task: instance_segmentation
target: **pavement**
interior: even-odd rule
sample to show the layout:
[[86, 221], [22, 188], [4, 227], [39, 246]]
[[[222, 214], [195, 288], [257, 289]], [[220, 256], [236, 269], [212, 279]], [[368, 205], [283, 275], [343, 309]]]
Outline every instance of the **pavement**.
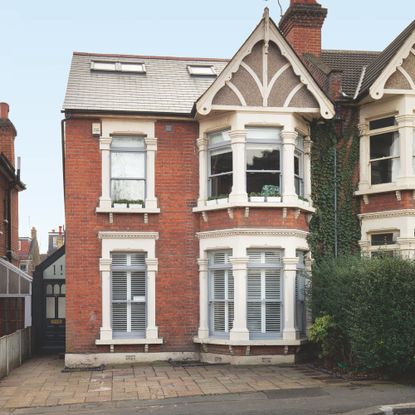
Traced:
[[285, 366], [235, 366], [221, 365], [205, 366], [171, 365], [166, 363], [105, 368], [101, 371], [62, 372], [64, 363], [56, 357], [32, 358], [0, 381], [0, 414], [46, 414], [55, 413], [104, 414], [108, 413], [127, 414], [148, 413], [155, 414], [206, 414], [210, 413], [237, 414], [322, 414], [341, 413], [373, 407], [372, 412], [362, 412], [362, 415], [381, 413], [393, 414], [395, 412], [376, 412], [380, 406], [415, 401], [415, 387], [384, 382], [349, 382], [328, 376], [307, 365]]

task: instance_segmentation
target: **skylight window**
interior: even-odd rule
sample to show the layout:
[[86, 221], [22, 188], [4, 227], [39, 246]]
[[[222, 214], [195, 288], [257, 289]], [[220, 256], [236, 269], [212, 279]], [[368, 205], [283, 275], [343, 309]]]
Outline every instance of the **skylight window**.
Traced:
[[195, 76], [216, 76], [213, 66], [209, 65], [188, 65], [188, 70], [190, 75]]
[[140, 62], [119, 62], [91, 61], [91, 70], [96, 71], [124, 72], [129, 73], [146, 73], [145, 64]]

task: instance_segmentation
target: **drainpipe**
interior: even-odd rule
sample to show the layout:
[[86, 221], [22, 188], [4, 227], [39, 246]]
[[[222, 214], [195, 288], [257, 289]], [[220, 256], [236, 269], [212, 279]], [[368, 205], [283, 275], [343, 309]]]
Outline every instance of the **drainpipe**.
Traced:
[[65, 199], [65, 192], [66, 194], [65, 185], [65, 125], [66, 121], [70, 120], [71, 119], [71, 115], [65, 117], [65, 118], [61, 120], [61, 141], [62, 161], [63, 182], [64, 197]]

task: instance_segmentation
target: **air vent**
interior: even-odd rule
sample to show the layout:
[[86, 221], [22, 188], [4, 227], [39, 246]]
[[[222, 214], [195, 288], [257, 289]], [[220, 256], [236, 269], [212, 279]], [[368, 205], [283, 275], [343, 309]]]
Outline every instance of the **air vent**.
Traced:
[[216, 76], [213, 66], [209, 65], [188, 65], [188, 71], [190, 75], [195, 76]]

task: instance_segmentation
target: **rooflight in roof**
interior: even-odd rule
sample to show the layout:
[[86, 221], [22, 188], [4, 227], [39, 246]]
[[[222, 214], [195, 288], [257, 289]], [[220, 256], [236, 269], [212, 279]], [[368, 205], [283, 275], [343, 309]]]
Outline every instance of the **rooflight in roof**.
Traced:
[[188, 65], [188, 71], [190, 75], [197, 76], [216, 76], [216, 74], [212, 65]]
[[98, 71], [124, 72], [133, 73], [146, 73], [145, 63], [135, 62], [125, 62], [95, 61], [91, 61], [91, 70]]

